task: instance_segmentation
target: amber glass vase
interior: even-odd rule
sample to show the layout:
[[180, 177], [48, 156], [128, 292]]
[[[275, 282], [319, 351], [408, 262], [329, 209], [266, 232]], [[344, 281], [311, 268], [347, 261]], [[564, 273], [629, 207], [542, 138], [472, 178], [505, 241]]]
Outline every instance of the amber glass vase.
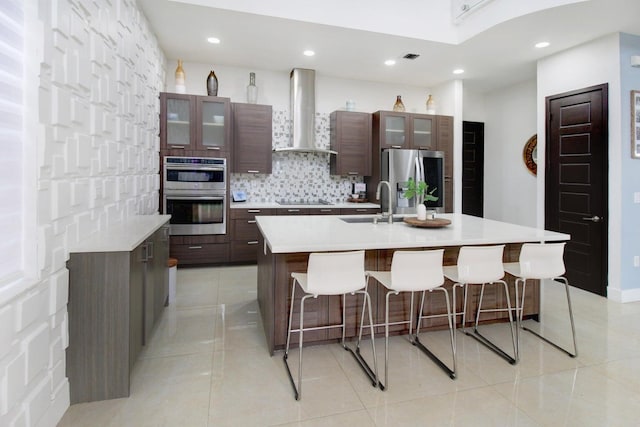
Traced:
[[397, 98], [395, 103], [393, 107], [393, 111], [398, 112], [405, 112], [405, 107], [402, 101], [401, 96], [402, 95], [397, 95]]

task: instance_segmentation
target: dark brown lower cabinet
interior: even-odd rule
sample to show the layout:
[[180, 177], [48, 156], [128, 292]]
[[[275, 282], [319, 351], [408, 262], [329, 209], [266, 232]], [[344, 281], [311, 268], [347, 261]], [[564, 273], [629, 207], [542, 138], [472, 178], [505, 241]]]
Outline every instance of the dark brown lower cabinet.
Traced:
[[257, 259], [258, 244], [260, 233], [256, 223], [256, 216], [263, 215], [274, 215], [276, 211], [274, 209], [255, 208], [255, 209], [230, 209], [231, 224], [230, 231], [231, 248], [230, 261], [240, 263], [255, 263]]
[[196, 235], [192, 236], [171, 236], [170, 254], [172, 258], [177, 258], [179, 266], [192, 265], [196, 265], [219, 264], [229, 262], [229, 244], [227, 235]]
[[144, 345], [149, 339], [154, 326], [160, 316], [168, 294], [168, 227], [166, 223], [132, 251], [71, 253], [67, 266], [69, 273], [69, 296], [68, 309], [69, 331], [69, 346], [66, 351], [66, 371], [70, 387], [70, 403], [77, 403], [125, 397], [129, 396], [131, 371]]
[[380, 208], [340, 208], [329, 206], [324, 207], [310, 208], [301, 207], [268, 209], [261, 208], [249, 209], [243, 209], [235, 208], [230, 210], [231, 225], [229, 229], [230, 231], [230, 262], [239, 263], [257, 263], [257, 251], [260, 247], [259, 243], [260, 237], [260, 233], [256, 223], [256, 216], [263, 215], [349, 215], [375, 214], [380, 212]]

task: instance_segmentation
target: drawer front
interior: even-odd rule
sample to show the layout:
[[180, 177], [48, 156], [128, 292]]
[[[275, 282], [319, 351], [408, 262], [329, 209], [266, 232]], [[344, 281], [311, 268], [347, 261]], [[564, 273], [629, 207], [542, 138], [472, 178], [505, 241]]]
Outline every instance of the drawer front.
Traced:
[[224, 263], [229, 261], [229, 243], [213, 244], [206, 243], [200, 244], [175, 244], [171, 243], [170, 248], [170, 256], [178, 260], [179, 265], [204, 264]]
[[344, 208], [342, 209], [341, 210], [341, 214], [344, 215], [356, 215], [375, 214], [380, 213], [380, 209], [378, 208]]
[[232, 236], [233, 241], [257, 240], [259, 235], [259, 230], [255, 219], [233, 219], [232, 222]]
[[332, 208], [328, 207], [326, 208], [312, 208], [308, 209], [310, 215], [339, 215], [340, 213], [340, 209], [338, 208]]
[[276, 215], [275, 209], [263, 209], [259, 208], [253, 209], [237, 209], [233, 208], [235, 209], [230, 209], [230, 219], [253, 219], [257, 215]]
[[277, 215], [308, 215], [310, 209], [308, 208], [278, 208], [277, 211]]
[[235, 241], [231, 242], [231, 262], [257, 262], [257, 252], [260, 247], [258, 239], [253, 240], [245, 241]]

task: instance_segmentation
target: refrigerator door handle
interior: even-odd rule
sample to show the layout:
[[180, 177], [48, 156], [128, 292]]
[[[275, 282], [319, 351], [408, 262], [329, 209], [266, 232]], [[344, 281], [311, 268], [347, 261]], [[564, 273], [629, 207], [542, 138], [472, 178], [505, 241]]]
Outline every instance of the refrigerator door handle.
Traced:
[[425, 181], [425, 176], [423, 162], [424, 164], [423, 157], [419, 155], [416, 159], [416, 181]]

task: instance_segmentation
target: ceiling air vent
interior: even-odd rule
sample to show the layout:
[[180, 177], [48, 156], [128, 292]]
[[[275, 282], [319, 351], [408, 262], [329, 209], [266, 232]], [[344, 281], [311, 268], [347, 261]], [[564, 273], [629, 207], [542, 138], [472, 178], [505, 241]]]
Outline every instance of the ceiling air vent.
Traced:
[[420, 56], [419, 54], [412, 53], [408, 53], [402, 57], [405, 59], [414, 60]]

